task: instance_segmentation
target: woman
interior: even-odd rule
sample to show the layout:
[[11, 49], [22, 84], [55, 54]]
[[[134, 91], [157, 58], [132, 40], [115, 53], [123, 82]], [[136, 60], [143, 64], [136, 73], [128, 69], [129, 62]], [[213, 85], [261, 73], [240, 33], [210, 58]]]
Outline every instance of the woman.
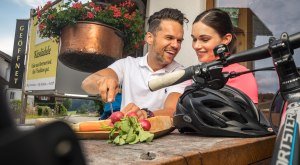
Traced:
[[[228, 47], [230, 52], [234, 53], [236, 49], [235, 45], [236, 39], [234, 32], [233, 33], [234, 28], [230, 19], [229, 15], [225, 12], [219, 9], [210, 9], [198, 15], [195, 19], [193, 23], [191, 37], [192, 35], [193, 41], [192, 46], [196, 53], [200, 62], [210, 62], [219, 58], [214, 56], [213, 50], [217, 45], [222, 44], [226, 44]], [[246, 94], [251, 98], [254, 103], [258, 103], [258, 90], [256, 81], [252, 73], [248, 73], [235, 78], [229, 79], [226, 85], [234, 87], [240, 90]], [[240, 72], [248, 70], [247, 68], [237, 63], [223, 68], [223, 72], [232, 72], [230, 71]]]

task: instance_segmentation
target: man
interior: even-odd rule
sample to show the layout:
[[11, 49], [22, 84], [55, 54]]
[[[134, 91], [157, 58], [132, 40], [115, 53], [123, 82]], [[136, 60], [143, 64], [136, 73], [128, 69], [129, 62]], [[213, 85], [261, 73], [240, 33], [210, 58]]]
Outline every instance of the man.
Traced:
[[136, 58], [130, 57], [118, 60], [107, 68], [99, 71], [87, 77], [82, 84], [82, 88], [87, 92], [91, 94], [100, 94], [103, 101], [112, 102], [118, 90], [118, 84], [122, 84], [122, 103], [121, 108], [124, 113], [135, 111], [140, 119], [145, 118], [152, 112], [156, 115], [165, 115], [172, 116], [176, 109], [176, 105], [179, 97], [183, 93], [185, 86], [190, 85], [186, 82], [152, 92], [148, 89], [148, 81], [158, 76], [184, 68], [173, 60], [180, 50], [184, 32], [183, 27], [183, 23], [188, 21], [180, 11], [176, 9], [166, 8], [152, 14], [148, 21], [149, 29], [145, 37], [146, 42], [148, 45], [148, 52], [145, 56]]

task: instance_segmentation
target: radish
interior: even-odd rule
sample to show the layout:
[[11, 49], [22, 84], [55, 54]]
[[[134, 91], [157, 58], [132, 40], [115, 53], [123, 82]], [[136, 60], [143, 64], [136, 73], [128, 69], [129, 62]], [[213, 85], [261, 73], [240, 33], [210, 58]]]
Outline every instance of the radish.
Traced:
[[111, 121], [113, 124], [119, 121], [121, 121], [121, 120], [124, 116], [124, 114], [122, 112], [118, 111], [113, 113], [112, 114], [110, 117]]
[[126, 114], [126, 116], [130, 117], [134, 117], [138, 118], [138, 116], [136, 112], [132, 111]]
[[146, 119], [143, 119], [139, 120], [139, 122], [141, 125], [144, 131], [149, 131], [151, 127], [151, 123], [147, 120]]

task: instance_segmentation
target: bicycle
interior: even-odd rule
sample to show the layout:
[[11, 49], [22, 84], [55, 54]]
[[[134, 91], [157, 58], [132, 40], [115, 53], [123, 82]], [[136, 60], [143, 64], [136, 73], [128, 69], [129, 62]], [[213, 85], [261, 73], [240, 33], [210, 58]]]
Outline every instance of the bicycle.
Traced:
[[[167, 74], [161, 77], [151, 80], [148, 85], [151, 91], [157, 90], [169, 86], [180, 83], [187, 80], [192, 79], [197, 83], [203, 87], [201, 88], [207, 87], [213, 89], [221, 89], [226, 84], [227, 80], [245, 73], [222, 73], [222, 69], [223, 67], [234, 63], [259, 60], [265, 58], [272, 57], [275, 69], [278, 75], [280, 88], [276, 96], [281, 95], [285, 102], [280, 108], [280, 123], [278, 132], [274, 125], [272, 127], [275, 133], [277, 133], [276, 141], [271, 164], [299, 164], [299, 141], [300, 139], [299, 134], [300, 112], [300, 75], [292, 56], [295, 52], [293, 50], [300, 47], [300, 33], [296, 33], [290, 36], [286, 33], [282, 33], [280, 40], [270, 36], [269, 43], [252, 49], [228, 56], [226, 56], [226, 48], [223, 44], [215, 48], [215, 54], [219, 56], [219, 59], [210, 63], [205, 63], [188, 67], [186, 69]], [[275, 97], [270, 110], [270, 115], [273, 109], [278, 109], [278, 105], [275, 104]], [[258, 71], [259, 69], [251, 71]]]

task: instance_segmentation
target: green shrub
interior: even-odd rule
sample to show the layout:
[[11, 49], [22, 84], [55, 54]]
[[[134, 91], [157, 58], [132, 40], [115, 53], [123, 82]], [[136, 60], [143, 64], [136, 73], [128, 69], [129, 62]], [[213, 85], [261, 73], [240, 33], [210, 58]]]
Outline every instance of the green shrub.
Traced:
[[56, 104], [55, 107], [55, 115], [64, 116], [66, 116], [68, 111], [67, 110], [64, 105], [60, 104]]
[[43, 108], [40, 106], [37, 107], [37, 112], [38, 116], [42, 116], [43, 112]]
[[47, 106], [45, 106], [43, 110], [43, 115], [45, 116], [49, 116], [51, 112], [51, 108]]
[[37, 112], [38, 116], [49, 116], [51, 112], [51, 108], [47, 106], [37, 106]]
[[63, 101], [63, 106], [68, 110], [69, 110], [72, 104], [72, 100], [68, 98], [65, 98]]
[[59, 106], [61, 107], [59, 112], [59, 116], [60, 115], [66, 116], [68, 111], [67, 112], [67, 107], [66, 109], [64, 105]]

